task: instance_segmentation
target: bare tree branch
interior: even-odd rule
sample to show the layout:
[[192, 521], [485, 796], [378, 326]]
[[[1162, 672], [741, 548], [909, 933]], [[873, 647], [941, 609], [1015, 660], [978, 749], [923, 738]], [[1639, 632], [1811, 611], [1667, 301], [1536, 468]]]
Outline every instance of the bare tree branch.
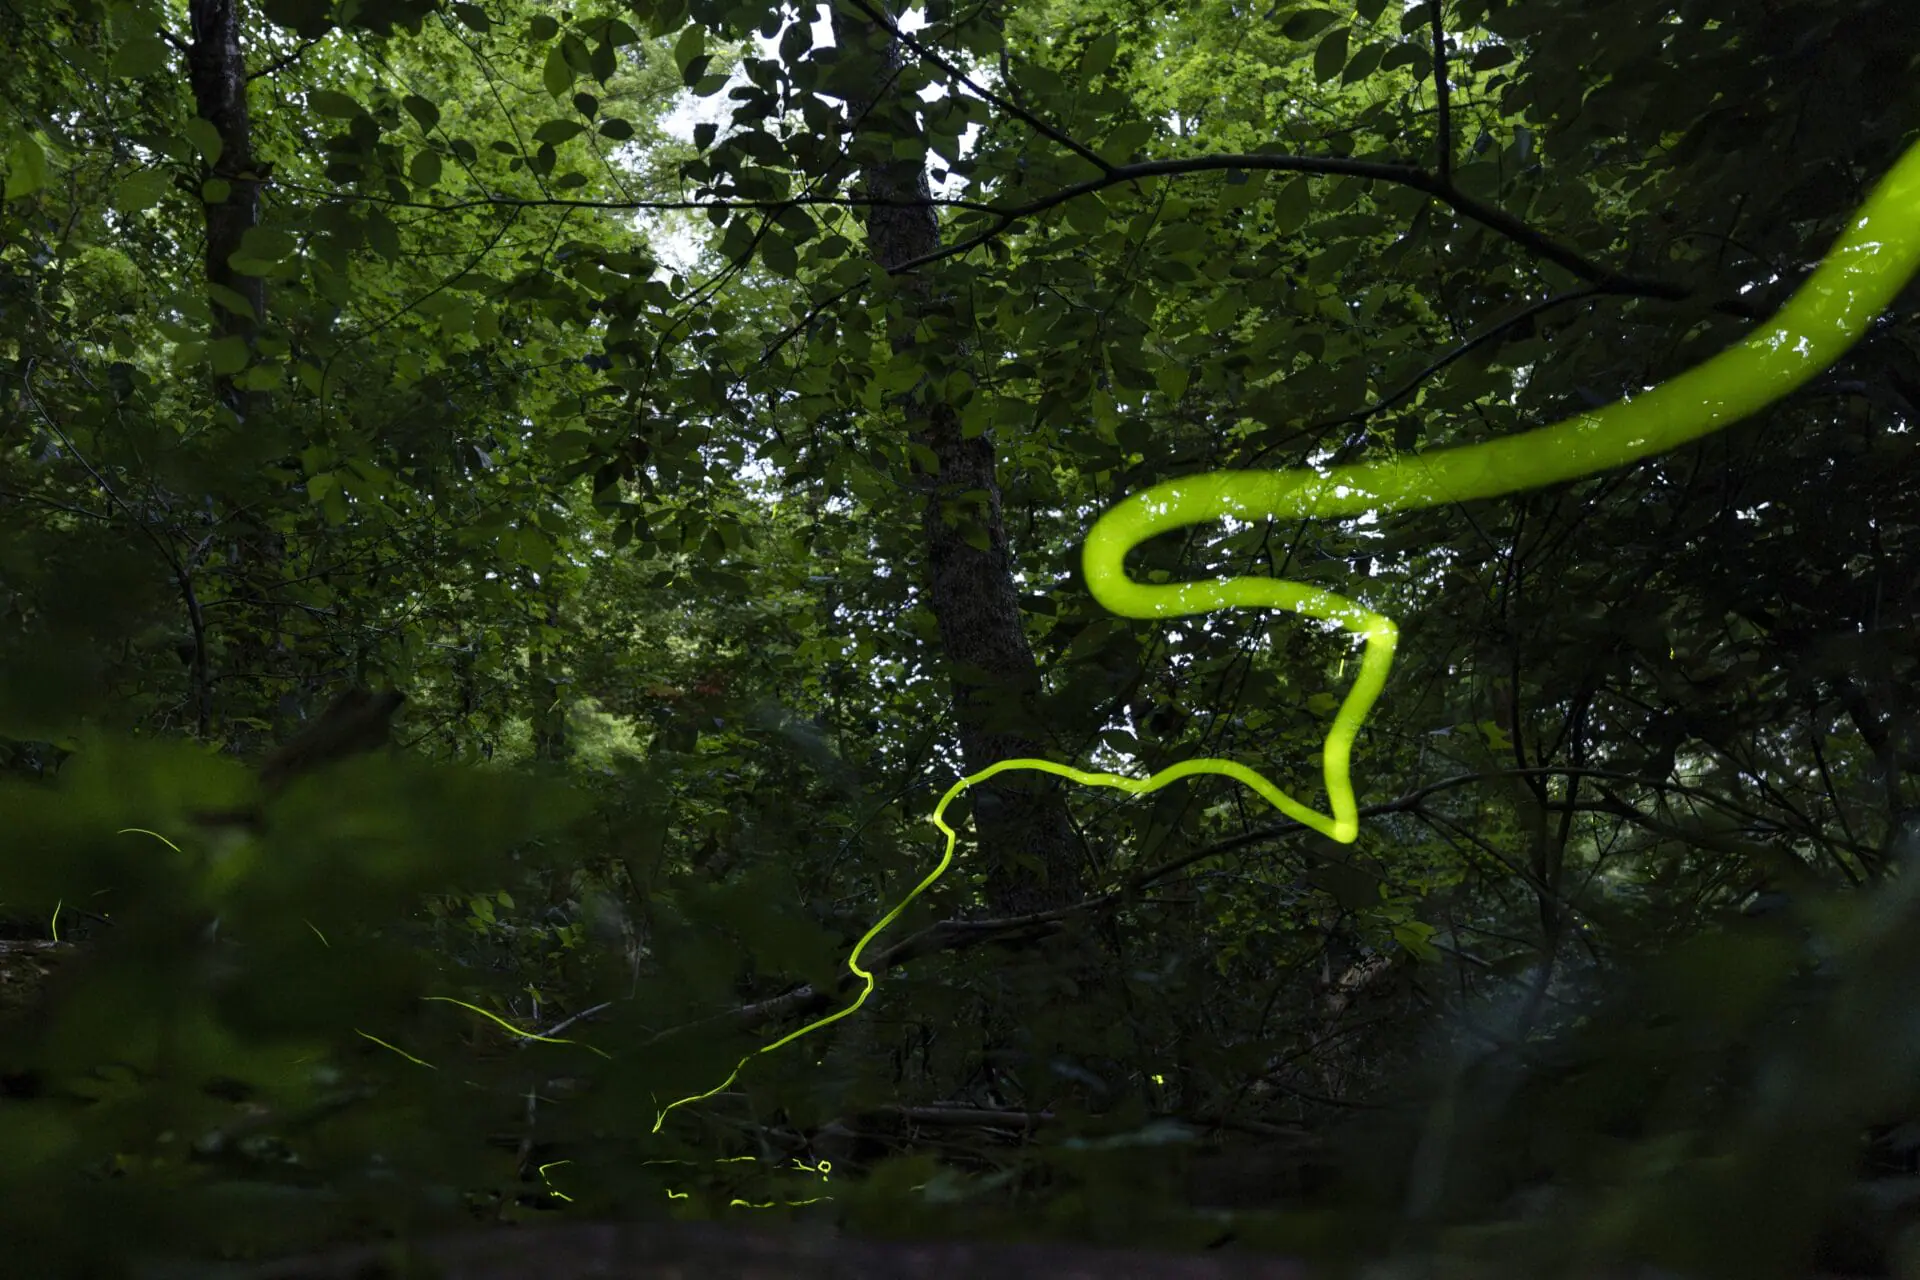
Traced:
[[[890, 274], [903, 274], [944, 259], [963, 255], [998, 237], [1015, 224], [1083, 196], [1125, 183], [1204, 172], [1260, 170], [1362, 178], [1397, 184], [1427, 193], [1463, 218], [1483, 226], [1592, 285], [1596, 292], [1679, 302], [1693, 298], [1696, 291], [1678, 282], [1618, 273], [1589, 260], [1506, 211], [1465, 194], [1434, 173], [1414, 166], [1343, 158], [1269, 154], [1223, 154], [1114, 165], [1099, 176], [1065, 186], [1022, 204], [1005, 207], [959, 199], [807, 196], [802, 198], [639, 201], [492, 198], [434, 203], [357, 193], [357, 198], [376, 203], [448, 213], [476, 206], [595, 208], [626, 210], [703, 209], [717, 205], [776, 210], [799, 206], [871, 207], [918, 207], [930, 204], [978, 213], [994, 220], [986, 229], [887, 268]], [[1752, 321], [1763, 314], [1756, 306], [1735, 296], [1712, 301], [1710, 309]]]
[[303, 55], [325, 37], [313, 37], [304, 41], [293, 50], [259, 69], [247, 74], [246, 78], [249, 82], [273, 74], [298, 61]]

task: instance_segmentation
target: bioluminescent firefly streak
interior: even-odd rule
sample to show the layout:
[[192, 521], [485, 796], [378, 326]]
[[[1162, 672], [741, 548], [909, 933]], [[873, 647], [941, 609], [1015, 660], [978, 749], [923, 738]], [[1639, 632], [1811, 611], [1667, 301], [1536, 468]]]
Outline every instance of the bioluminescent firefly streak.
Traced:
[[656, 1133], [672, 1109], [710, 1097], [731, 1085], [747, 1062], [857, 1012], [874, 989], [875, 976], [859, 964], [865, 949], [952, 865], [958, 834], [943, 818], [948, 805], [968, 788], [1006, 771], [1031, 770], [1144, 796], [1184, 777], [1214, 773], [1243, 783], [1288, 817], [1343, 844], [1358, 838], [1359, 814], [1350, 776], [1352, 747], [1390, 672], [1398, 631], [1394, 621], [1345, 596], [1305, 584], [1255, 576], [1147, 585], [1125, 573], [1127, 553], [1158, 533], [1221, 520], [1330, 519], [1418, 510], [1444, 504], [1497, 497], [1583, 477], [1680, 447], [1740, 421], [1805, 384], [1839, 359], [1920, 270], [1920, 143], [1914, 144], [1870, 193], [1819, 266], [1772, 319], [1736, 345], [1646, 392], [1515, 436], [1387, 460], [1320, 469], [1216, 471], [1162, 482], [1119, 501], [1096, 521], [1083, 544], [1083, 571], [1093, 598], [1114, 615], [1141, 620], [1167, 620], [1234, 608], [1276, 609], [1338, 624], [1364, 644], [1358, 674], [1335, 713], [1321, 751], [1321, 768], [1330, 814], [1313, 809], [1246, 765], [1217, 758], [1188, 759], [1141, 780], [1028, 758], [1004, 759], [953, 784], [931, 817], [947, 839], [940, 863], [857, 942], [846, 964], [864, 986], [853, 1003], [753, 1051], [714, 1089], [669, 1103], [656, 1117]]

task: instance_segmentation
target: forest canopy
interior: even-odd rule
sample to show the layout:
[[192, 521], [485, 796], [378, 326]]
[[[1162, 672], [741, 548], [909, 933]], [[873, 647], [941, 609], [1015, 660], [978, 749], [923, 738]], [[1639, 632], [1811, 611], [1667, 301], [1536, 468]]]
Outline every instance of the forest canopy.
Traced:
[[[1475, 1277], [1918, 1275], [1920, 880], [1920, 7], [1894, 0], [1287, 0], [741, 3], [703, 0], [0, 0], [0, 1238], [23, 1275], [158, 1275], [449, 1231], [685, 1222], [860, 1239], [864, 1265], [910, 1273], [896, 1239], [1119, 1247], [1197, 1268], [1287, 1258], [1326, 1276], [1393, 1259]], [[1528, 437], [1554, 423], [1641, 432], [1682, 387], [1692, 432]], [[766, 1264], [696, 1231], [691, 1265], [748, 1277]]]

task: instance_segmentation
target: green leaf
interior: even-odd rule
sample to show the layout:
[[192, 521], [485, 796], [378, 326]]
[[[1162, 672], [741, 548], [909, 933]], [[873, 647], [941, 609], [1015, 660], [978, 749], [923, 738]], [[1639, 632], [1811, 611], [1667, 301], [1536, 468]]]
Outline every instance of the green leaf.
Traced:
[[1307, 9], [1295, 13], [1281, 26], [1281, 34], [1290, 40], [1305, 41], [1339, 19], [1340, 14], [1326, 9]]
[[1107, 31], [1095, 36], [1089, 43], [1080, 63], [1079, 72], [1083, 85], [1097, 78], [1111, 65], [1117, 50], [1117, 33]]
[[1509, 46], [1502, 44], [1488, 44], [1475, 51], [1469, 61], [1470, 68], [1474, 70], [1488, 70], [1505, 65], [1513, 61], [1515, 55]]
[[195, 157], [195, 151], [185, 138], [177, 134], [168, 133], [158, 136], [154, 141], [154, 148], [168, 158], [183, 164], [190, 163]]
[[1379, 71], [1389, 71], [1399, 67], [1414, 64], [1424, 52], [1423, 48], [1411, 41], [1402, 41], [1394, 44], [1384, 53], [1378, 65]]
[[256, 319], [253, 309], [247, 299], [236, 290], [224, 285], [209, 283], [207, 289], [209, 297], [218, 305], [238, 316], [248, 320]]
[[17, 139], [8, 153], [8, 168], [3, 197], [10, 200], [32, 194], [45, 186], [47, 178], [45, 154], [35, 139], [24, 136]]
[[590, 57], [589, 72], [597, 82], [604, 85], [612, 78], [617, 69], [617, 61], [615, 45], [604, 41], [594, 47]]
[[270, 391], [278, 389], [285, 376], [284, 369], [280, 366], [268, 363], [255, 363], [240, 373], [235, 378], [235, 385], [246, 390]]
[[134, 213], [150, 207], [157, 203], [165, 193], [169, 184], [167, 175], [159, 169], [145, 169], [132, 174], [117, 185], [114, 197], [114, 207], [121, 213]]
[[413, 116], [423, 129], [430, 130], [436, 127], [440, 119], [439, 109], [432, 101], [418, 95], [408, 94], [402, 100], [402, 106]]
[[587, 185], [589, 181], [585, 175], [575, 171], [569, 171], [558, 176], [552, 180], [552, 185], [559, 189], [571, 189]]
[[537, 572], [546, 570], [552, 565], [554, 549], [552, 543], [535, 529], [517, 530], [514, 546], [519, 562], [526, 567]]
[[1074, 229], [1088, 235], [1098, 234], [1105, 227], [1107, 220], [1107, 211], [1103, 203], [1096, 197], [1089, 195], [1070, 201], [1065, 210], [1067, 220]]
[[810, 24], [794, 22], [789, 24], [780, 38], [778, 51], [781, 59], [790, 64], [799, 62], [813, 46]]
[[216, 374], [229, 375], [237, 373], [246, 366], [250, 355], [245, 338], [239, 335], [231, 335], [208, 343], [207, 353]]
[[549, 15], [541, 14], [532, 18], [529, 24], [529, 35], [533, 40], [542, 42], [550, 40], [559, 33], [559, 23]]
[[1348, 63], [1341, 77], [1343, 84], [1351, 84], [1364, 79], [1375, 72], [1383, 55], [1390, 46], [1385, 42], [1375, 42], [1360, 49]]
[[592, 95], [584, 92], [575, 94], [572, 101], [576, 111], [590, 120], [597, 114], [599, 107], [598, 99]]
[[194, 117], [185, 122], [181, 131], [196, 153], [210, 166], [216, 164], [223, 151], [223, 143], [213, 122], [200, 117]]
[[489, 31], [494, 24], [482, 7], [468, 3], [455, 3], [453, 7], [454, 14], [462, 23], [474, 31], [483, 33]]
[[1441, 958], [1441, 954], [1431, 941], [1435, 927], [1419, 921], [1407, 921], [1392, 926], [1392, 936], [1420, 963], [1437, 963]]
[[157, 34], [144, 33], [130, 38], [116, 50], [109, 67], [109, 74], [119, 77], [139, 78], [159, 72], [167, 66], [168, 48]]
[[292, 254], [296, 247], [295, 236], [284, 230], [256, 226], [246, 229], [242, 236], [240, 249], [236, 255], [275, 262], [283, 260]]
[[685, 70], [696, 58], [701, 56], [704, 50], [705, 29], [697, 22], [689, 25], [683, 30], [674, 47], [675, 66], [681, 70], [684, 78]]
[[374, 251], [391, 262], [397, 260], [400, 254], [400, 243], [397, 226], [382, 212], [376, 209], [369, 212], [366, 219], [366, 229], [368, 241]]
[[309, 108], [324, 116], [335, 118], [352, 118], [362, 114], [363, 109], [360, 103], [349, 95], [328, 89], [315, 89], [308, 92], [307, 101]]
[[324, 35], [335, 26], [332, 20], [333, 0], [262, 0], [262, 12], [272, 22], [299, 35], [303, 39], [315, 39]]
[[796, 207], [788, 207], [776, 215], [776, 222], [797, 244], [805, 243], [815, 237], [819, 231], [819, 225], [805, 209]]
[[586, 126], [575, 120], [553, 119], [543, 123], [535, 129], [533, 136], [537, 141], [553, 145], [561, 144], [585, 132]]
[[1356, 7], [1357, 15], [1362, 22], [1371, 22], [1377, 19], [1386, 8], [1386, 0], [1359, 0]]
[[223, 205], [231, 194], [231, 183], [223, 179], [210, 179], [202, 184], [201, 193], [202, 202], [209, 206]]
[[437, 185], [442, 175], [442, 161], [437, 154], [429, 150], [422, 150], [413, 157], [409, 165], [409, 177], [416, 187], [430, 188]]
[[576, 34], [568, 33], [562, 40], [560, 47], [563, 55], [570, 67], [578, 74], [591, 74], [592, 67], [591, 56], [584, 42]]
[[700, 122], [695, 125], [693, 132], [693, 141], [697, 150], [704, 151], [710, 148], [713, 144], [717, 134], [717, 124], [713, 122]]
[[702, 53], [690, 61], [682, 71], [683, 84], [691, 88], [701, 85], [706, 77], [707, 69], [713, 59], [713, 55]]
[[1276, 194], [1273, 205], [1276, 229], [1281, 235], [1288, 235], [1298, 230], [1305, 222], [1311, 211], [1312, 193], [1310, 180], [1304, 177], [1296, 177]]
[[760, 247], [762, 259], [770, 270], [783, 277], [791, 279], [797, 274], [798, 260], [796, 251], [791, 241], [777, 232], [770, 231], [763, 239]]
[[472, 331], [474, 325], [475, 315], [473, 305], [466, 301], [457, 299], [448, 302], [440, 311], [438, 318], [442, 337], [450, 338]]
[[557, 99], [568, 93], [573, 84], [574, 74], [558, 46], [550, 49], [543, 68], [543, 85], [551, 96]]
[[1338, 75], [1345, 66], [1349, 33], [1344, 27], [1327, 34], [1317, 46], [1314, 58], [1314, 73], [1316, 81], [1324, 82]]
[[1129, 121], [1116, 126], [1097, 150], [1109, 162], [1126, 163], [1152, 134], [1153, 128], [1148, 121]]
[[635, 130], [628, 120], [618, 117], [611, 117], [601, 122], [598, 128], [600, 135], [613, 141], [619, 142], [629, 140], [635, 136]]
[[732, 220], [723, 236], [719, 248], [720, 255], [736, 263], [745, 261], [750, 252], [753, 239], [753, 231], [748, 218], [737, 217]]

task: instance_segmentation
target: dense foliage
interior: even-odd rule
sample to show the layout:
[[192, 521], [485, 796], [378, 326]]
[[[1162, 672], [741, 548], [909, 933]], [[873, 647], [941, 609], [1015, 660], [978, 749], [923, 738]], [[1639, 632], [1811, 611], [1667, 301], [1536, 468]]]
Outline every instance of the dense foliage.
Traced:
[[[854, 1229], [1293, 1251], [1319, 1259], [1448, 1255], [1489, 1274], [1553, 1275], [1600, 1257], [1732, 1278], [1920, 1264], [1885, 1190], [1920, 1069], [1913, 859], [1920, 850], [1920, 295], [1911, 287], [1836, 367], [1759, 415], [1679, 452], [1533, 494], [1370, 519], [1198, 528], [1143, 548], [1136, 575], [1272, 574], [1360, 596], [1403, 627], [1394, 677], [1355, 754], [1363, 834], [1336, 846], [1217, 778], [1140, 799], [1032, 781], [968, 794], [959, 862], [862, 954], [878, 982], [858, 1013], [756, 1054], [859, 996], [848, 953], [940, 858], [930, 811], [956, 778], [1013, 754], [1141, 774], [1198, 754], [1248, 761], [1307, 797], [1352, 647], [1295, 617], [1244, 612], [1149, 625], [1108, 616], [1078, 577], [1079, 539], [1117, 497], [1181, 473], [1395, 456], [1519, 431], [1653, 386], [1739, 339], [1789, 295], [1920, 126], [1920, 11], [1904, 0], [1227, 0], [838, 6], [811, 16], [753, 1], [3, 0], [0, 15], [0, 923], [0, 1238], [27, 1275], [150, 1257], [252, 1257], [473, 1219], [823, 1217]], [[313, 769], [264, 797], [249, 765], [355, 686], [403, 690], [396, 749]]]

